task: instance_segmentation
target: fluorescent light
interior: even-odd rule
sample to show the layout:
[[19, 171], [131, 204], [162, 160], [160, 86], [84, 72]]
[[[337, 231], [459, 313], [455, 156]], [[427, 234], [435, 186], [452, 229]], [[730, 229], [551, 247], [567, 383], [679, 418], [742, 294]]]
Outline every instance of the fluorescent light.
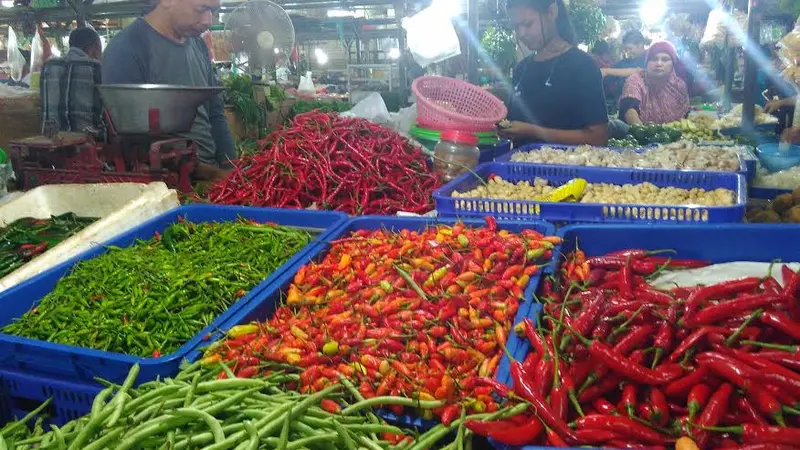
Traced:
[[355, 17], [355, 12], [341, 9], [331, 9], [327, 10], [327, 17], [331, 18], [350, 17]]
[[4, 0], [0, 1], [0, 6], [7, 8], [12, 8], [14, 5], [14, 1], [12, 0]]
[[274, 48], [274, 52], [276, 55], [280, 53], [280, 50], [278, 48]]
[[645, 24], [652, 25], [660, 23], [663, 19], [667, 12], [667, 5], [666, 0], [645, 0], [640, 9], [640, 15]]
[[317, 62], [321, 65], [325, 65], [328, 61], [328, 57], [326, 53], [321, 49], [320, 48], [316, 48], [314, 52]]
[[400, 52], [399, 48], [393, 48], [388, 51], [388, 57], [395, 60], [399, 58], [400, 56]]

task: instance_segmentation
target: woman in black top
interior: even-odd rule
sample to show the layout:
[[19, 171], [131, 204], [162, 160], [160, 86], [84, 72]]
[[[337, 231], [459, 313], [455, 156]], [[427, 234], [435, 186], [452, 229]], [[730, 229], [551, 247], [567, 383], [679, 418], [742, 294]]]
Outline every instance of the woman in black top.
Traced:
[[514, 70], [513, 83], [514, 91], [509, 103], [509, 118], [512, 122], [510, 127], [500, 130], [500, 135], [514, 140], [515, 144], [536, 141], [544, 141], [568, 144], [585, 144], [604, 145], [607, 141], [607, 123], [608, 119], [603, 92], [601, 73], [591, 56], [575, 47], [576, 39], [563, 0], [508, 0], [507, 9], [518, 39], [535, 53], [520, 62]]

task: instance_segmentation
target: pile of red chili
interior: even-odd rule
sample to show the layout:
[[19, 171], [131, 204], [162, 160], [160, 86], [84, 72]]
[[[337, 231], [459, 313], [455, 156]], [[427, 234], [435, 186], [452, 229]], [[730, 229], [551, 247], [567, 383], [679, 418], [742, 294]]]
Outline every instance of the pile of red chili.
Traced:
[[314, 111], [294, 117], [290, 124], [259, 143], [259, 152], [236, 161], [233, 172], [224, 180], [211, 187], [208, 198], [214, 203], [287, 208], [307, 208], [313, 205], [320, 209], [343, 211], [349, 214], [379, 214], [392, 215], [399, 211], [424, 213], [433, 209], [431, 194], [441, 184], [422, 151], [396, 132], [363, 119], [342, 117], [336, 114]]
[[[266, 323], [240, 326], [233, 337], [214, 349], [205, 362], [228, 361], [237, 375], [253, 376], [262, 358], [291, 364], [301, 369], [299, 388], [302, 392], [319, 391], [344, 376], [352, 380], [363, 397], [404, 396], [421, 400], [441, 400], [449, 405], [433, 410], [446, 424], [460, 416], [463, 405], [473, 412], [494, 411], [498, 406], [492, 392], [501, 385], [493, 380], [512, 323], [531, 277], [538, 271], [537, 261], [547, 261], [559, 240], [528, 229], [517, 233], [497, 229], [494, 220], [487, 217], [487, 227], [471, 228], [461, 224], [432, 226], [420, 231], [361, 230], [333, 243], [324, 260], [301, 267], [287, 291], [285, 302]], [[390, 406], [395, 413], [403, 412], [399, 405]]]
[[513, 392], [530, 403], [532, 415], [499, 422], [468, 422], [473, 431], [509, 444], [587, 445], [617, 448], [668, 448], [681, 436], [690, 436], [700, 448], [800, 449], [800, 301], [798, 297], [799, 275], [782, 265], [783, 287], [773, 277], [739, 279], [706, 286], [659, 291], [646, 284], [647, 277], [665, 269], [679, 270], [707, 265], [704, 261], [676, 260], [634, 248], [603, 256], [587, 258], [580, 250], [571, 253], [560, 267], [558, 280], [546, 279], [538, 298], [544, 303], [544, 328], [537, 329], [531, 321], [525, 321], [517, 331], [526, 334], [534, 349], [523, 362], [512, 362]]

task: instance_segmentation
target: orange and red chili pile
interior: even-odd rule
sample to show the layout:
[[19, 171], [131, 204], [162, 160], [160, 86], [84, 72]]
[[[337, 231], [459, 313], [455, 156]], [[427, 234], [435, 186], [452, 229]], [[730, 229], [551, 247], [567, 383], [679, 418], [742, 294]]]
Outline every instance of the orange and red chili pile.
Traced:
[[[432, 226], [420, 231], [361, 230], [335, 242], [323, 260], [301, 267], [287, 291], [285, 302], [266, 323], [240, 326], [235, 334], [242, 334], [226, 341], [205, 358], [209, 364], [221, 360], [231, 363], [237, 376], [254, 376], [262, 359], [300, 366], [300, 392], [319, 391], [344, 375], [352, 380], [364, 398], [387, 395], [446, 401], [450, 404], [435, 411], [445, 423], [460, 417], [462, 403], [471, 412], [495, 411], [498, 405], [492, 393], [498, 384], [493, 379], [511, 326], [530, 279], [538, 270], [537, 262], [548, 260], [558, 239], [527, 229], [517, 233], [497, 229], [494, 220], [488, 217], [486, 227], [470, 228], [461, 224]], [[395, 413], [401, 413], [402, 406], [390, 406]]]
[[670, 448], [680, 436], [690, 436], [701, 449], [800, 449], [800, 298], [798, 294], [800, 275], [782, 265], [783, 286], [772, 276], [744, 278], [701, 287], [677, 287], [668, 291], [655, 290], [646, 283], [647, 278], [663, 270], [678, 270], [706, 266], [708, 262], [673, 259], [637, 248], [588, 259], [579, 249], [568, 256], [560, 268], [558, 280], [546, 279], [538, 296], [544, 305], [544, 328], [538, 328], [528, 319], [518, 329], [526, 334], [534, 349], [523, 362], [511, 362], [513, 392], [530, 403], [533, 414], [499, 422], [467, 422], [472, 431], [508, 444], [587, 445], [615, 448]]
[[394, 131], [363, 119], [342, 117], [336, 114], [314, 111], [294, 117], [290, 124], [259, 143], [259, 152], [236, 161], [233, 173], [210, 189], [209, 198], [213, 203], [288, 208], [305, 208], [313, 206], [319, 209], [343, 211], [349, 214], [377, 214], [392, 215], [399, 211], [424, 213], [433, 209], [431, 194], [440, 184], [440, 179], [432, 170], [421, 150]]

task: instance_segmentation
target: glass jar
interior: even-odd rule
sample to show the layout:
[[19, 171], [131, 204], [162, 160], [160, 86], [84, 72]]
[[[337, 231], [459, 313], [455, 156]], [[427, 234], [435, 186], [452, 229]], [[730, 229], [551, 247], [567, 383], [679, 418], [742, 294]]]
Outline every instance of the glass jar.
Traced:
[[480, 151], [478, 147], [478, 137], [473, 133], [458, 131], [442, 131], [439, 141], [434, 148], [434, 165], [437, 171], [441, 173], [444, 181], [450, 181], [467, 170], [467, 168], [472, 169], [478, 164], [480, 156]]

